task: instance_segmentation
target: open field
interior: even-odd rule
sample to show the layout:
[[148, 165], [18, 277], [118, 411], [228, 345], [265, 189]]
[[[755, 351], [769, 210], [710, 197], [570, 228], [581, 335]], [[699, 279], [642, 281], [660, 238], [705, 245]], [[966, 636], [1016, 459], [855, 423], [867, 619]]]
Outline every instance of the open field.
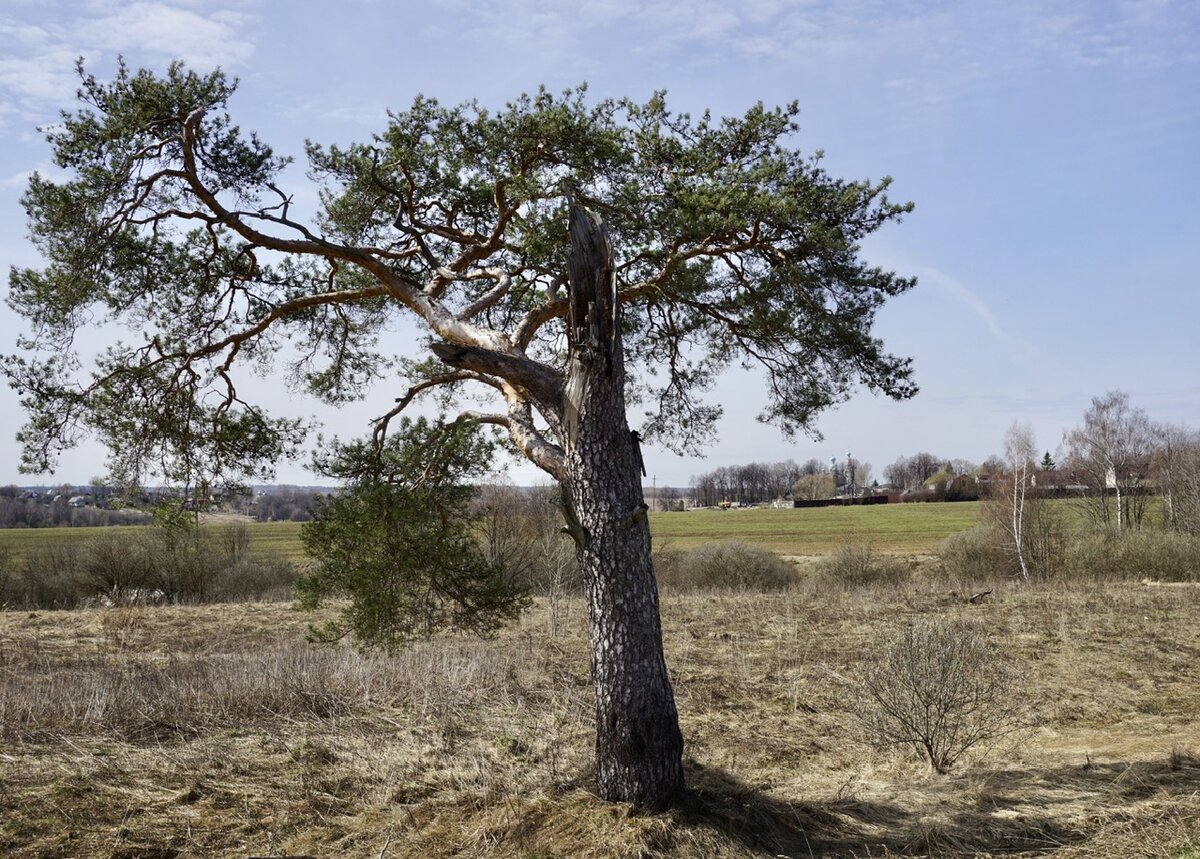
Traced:
[[[581, 605], [572, 601], [565, 629], [552, 637], [543, 604], [488, 643], [445, 637], [393, 658], [311, 647], [302, 640], [309, 618], [279, 603], [0, 614], [0, 854], [10, 857], [207, 857], [211, 856], [484, 857], [1014, 856], [1194, 858], [1200, 846], [1200, 588], [1129, 585], [1003, 587], [982, 605], [968, 605], [935, 585], [898, 590], [666, 597], [663, 607], [665, 644], [685, 733], [690, 796], [675, 812], [649, 817], [592, 795], [590, 686]], [[973, 617], [1019, 673], [1038, 724], [1007, 745], [965, 760], [941, 777], [905, 753], [865, 748], [848, 725], [856, 704], [845, 683], [863, 650], [921, 615]]]
[[688, 549], [704, 543], [735, 539], [758, 545], [783, 555], [798, 556], [826, 554], [844, 543], [854, 540], [868, 540], [877, 550], [891, 553], [924, 554], [931, 553], [946, 536], [974, 526], [978, 521], [980, 502], [961, 502], [791, 509], [710, 509], [651, 515], [652, 532], [657, 543], [667, 542], [671, 548]]
[[[102, 534], [135, 532], [151, 526], [133, 526], [0, 529], [0, 552], [6, 551], [13, 560], [20, 560], [33, 550], [57, 543], [88, 540]], [[299, 537], [301, 524], [292, 522], [251, 522], [243, 523], [249, 532], [253, 550], [279, 553], [289, 560], [299, 562], [305, 558]], [[222, 523], [203, 526], [218, 531], [236, 523]]]
[[[948, 504], [915, 504], [795, 509], [696, 510], [683, 513], [651, 513], [651, 526], [657, 545], [683, 550], [705, 543], [727, 540], [742, 540], [788, 556], [823, 555], [850, 539], [866, 539], [879, 551], [903, 554], [929, 554], [947, 535], [972, 527], [977, 521], [979, 506], [978, 501]], [[0, 529], [0, 551], [7, 550], [15, 561], [24, 557], [31, 549], [63, 541], [87, 540], [106, 530], [102, 528], [48, 528], [44, 529]], [[254, 550], [276, 552], [295, 562], [305, 558], [299, 539], [301, 525], [291, 522], [246, 522]], [[229, 524], [216, 524], [205, 527], [220, 529]], [[134, 529], [145, 526], [121, 526]]]

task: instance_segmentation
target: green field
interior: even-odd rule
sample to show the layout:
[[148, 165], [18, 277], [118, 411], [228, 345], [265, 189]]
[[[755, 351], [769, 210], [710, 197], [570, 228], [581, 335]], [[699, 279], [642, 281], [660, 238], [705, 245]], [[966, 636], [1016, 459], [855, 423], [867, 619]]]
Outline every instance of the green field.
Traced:
[[[946, 536], [972, 527], [978, 520], [979, 502], [947, 504], [915, 504], [794, 509], [754, 509], [708, 510], [650, 514], [652, 531], [658, 548], [687, 549], [709, 542], [739, 540], [758, 545], [783, 555], [823, 555], [849, 540], [867, 540], [879, 551], [907, 554], [930, 554]], [[0, 529], [0, 552], [7, 550], [11, 559], [18, 560], [37, 548], [66, 541], [85, 541], [114, 529], [97, 527], [65, 528]], [[305, 558], [299, 537], [300, 524], [292, 522], [246, 523], [255, 550], [278, 553], [296, 562]], [[121, 526], [121, 531], [141, 531], [144, 526]], [[219, 532], [228, 525], [204, 526]]]
[[[54, 544], [66, 542], [85, 541], [101, 535], [117, 533], [133, 533], [146, 530], [149, 526], [114, 526], [110, 527], [76, 527], [0, 529], [0, 552], [7, 551], [11, 559], [19, 560], [31, 551]], [[269, 523], [249, 522], [246, 526], [250, 535], [253, 548], [258, 551], [278, 553], [293, 561], [299, 561], [305, 558], [299, 537], [301, 524], [292, 522], [273, 522]], [[218, 533], [228, 525], [211, 525], [205, 527]]]
[[739, 540], [758, 545], [783, 555], [822, 555], [849, 541], [865, 540], [883, 552], [922, 554], [931, 553], [947, 535], [972, 528], [978, 520], [980, 502], [963, 502], [790, 509], [711, 509], [651, 515], [652, 531], [657, 544], [679, 549], [687, 549], [705, 543], [727, 540]]

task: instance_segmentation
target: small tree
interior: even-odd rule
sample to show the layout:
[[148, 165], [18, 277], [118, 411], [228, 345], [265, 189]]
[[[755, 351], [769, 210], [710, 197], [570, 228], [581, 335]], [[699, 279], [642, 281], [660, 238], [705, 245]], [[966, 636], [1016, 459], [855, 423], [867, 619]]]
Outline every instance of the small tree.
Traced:
[[490, 562], [480, 548], [468, 508], [474, 490], [462, 482], [490, 460], [490, 443], [480, 438], [475, 428], [467, 425], [434, 425], [423, 420], [403, 422], [381, 450], [362, 443], [339, 445], [317, 461], [318, 472], [348, 482], [346, 490], [316, 502], [313, 520], [301, 528], [304, 548], [317, 565], [297, 583], [302, 607], [315, 610], [329, 596], [346, 596], [351, 600], [338, 619], [312, 629], [314, 639], [332, 641], [350, 634], [358, 644], [395, 651], [415, 638], [427, 638], [436, 630], [447, 627], [486, 635], [518, 612], [524, 603], [524, 592], [513, 585], [500, 565]]
[[1008, 467], [1008, 484], [1004, 493], [998, 497], [1003, 506], [1005, 515], [998, 517], [1010, 540], [1010, 545], [1017, 559], [1022, 580], [1028, 581], [1030, 577], [1028, 564], [1025, 557], [1026, 525], [1027, 512], [1026, 502], [1032, 478], [1032, 460], [1034, 445], [1032, 429], [1029, 423], [1014, 422], [1006, 433], [1004, 441], [1004, 454]]
[[1028, 423], [1014, 421], [1006, 433], [1004, 441], [1004, 460], [1002, 468], [990, 472], [990, 494], [982, 510], [984, 522], [1003, 537], [1001, 543], [1007, 554], [1014, 562], [1010, 571], [1023, 581], [1052, 575], [1062, 559], [1064, 548], [1063, 529], [1059, 514], [1053, 505], [1034, 485], [1035, 474], [1033, 460], [1035, 445], [1032, 429]]
[[[1069, 431], [1064, 436], [1069, 468], [1088, 485], [1089, 492], [1084, 501], [1084, 508], [1097, 523], [1114, 526], [1117, 530], [1140, 527], [1146, 507], [1145, 479], [1148, 474], [1153, 445], [1152, 425], [1143, 409], [1131, 406], [1128, 395], [1119, 391], [1111, 391], [1102, 397], [1093, 398], [1080, 427]], [[1110, 490], [1114, 503], [1110, 503]]]
[[1190, 533], [1200, 533], [1200, 432], [1184, 427], [1172, 425], [1155, 426], [1155, 447], [1152, 459], [1152, 472], [1162, 496], [1164, 525], [1169, 529]]
[[803, 500], [816, 500], [834, 498], [836, 488], [833, 474], [828, 471], [811, 474], [806, 474], [797, 479], [792, 489], [794, 497]]

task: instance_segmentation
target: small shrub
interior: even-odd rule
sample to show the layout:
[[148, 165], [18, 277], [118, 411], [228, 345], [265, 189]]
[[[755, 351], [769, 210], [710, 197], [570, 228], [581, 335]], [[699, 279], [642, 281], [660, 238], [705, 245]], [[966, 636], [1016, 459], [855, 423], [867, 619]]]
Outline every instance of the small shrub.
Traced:
[[294, 598], [294, 589], [300, 574], [296, 566], [280, 555], [271, 553], [253, 553], [221, 566], [211, 582], [207, 599], [211, 602], [267, 601], [286, 601]]
[[787, 587], [795, 580], [792, 568], [773, 552], [738, 541], [705, 544], [664, 562], [661, 555], [655, 558], [660, 583], [677, 589], [768, 591], [778, 591]]
[[898, 586], [909, 579], [908, 569], [902, 560], [876, 552], [868, 542], [853, 542], [842, 545], [830, 555], [817, 563], [814, 570], [815, 577], [823, 584], [847, 588], [858, 588], [880, 586]]
[[938, 773], [946, 773], [965, 752], [978, 746], [989, 746], [1025, 727], [1029, 723], [1014, 680], [1001, 651], [993, 647], [977, 627], [964, 621], [924, 620], [903, 629], [865, 659], [856, 679], [863, 703], [858, 717], [870, 742], [881, 747], [908, 746], [918, 751]]
[[938, 546], [937, 555], [946, 573], [953, 579], [969, 582], [993, 580], [999, 576], [1010, 576], [1016, 573], [1014, 555], [1004, 547], [1004, 535], [996, 530], [987, 526], [977, 526], [949, 536]]
[[73, 608], [79, 601], [80, 588], [79, 584], [80, 548], [76, 543], [63, 542], [44, 545], [30, 550], [25, 558], [21, 580], [16, 588], [20, 593], [20, 603], [29, 608]]

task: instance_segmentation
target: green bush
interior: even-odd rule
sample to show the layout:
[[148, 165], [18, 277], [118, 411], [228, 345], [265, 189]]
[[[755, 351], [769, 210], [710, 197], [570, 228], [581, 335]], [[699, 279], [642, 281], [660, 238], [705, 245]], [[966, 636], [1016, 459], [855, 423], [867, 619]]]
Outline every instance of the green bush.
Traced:
[[843, 545], [815, 565], [814, 576], [822, 584], [848, 588], [857, 588], [881, 586], [898, 586], [909, 580], [909, 572], [905, 563], [900, 559], [876, 552], [867, 542], [851, 542]]
[[704, 590], [777, 591], [787, 588], [795, 579], [792, 567], [773, 552], [738, 541], [730, 541], [703, 545], [683, 553], [657, 553], [655, 557], [656, 576], [661, 587], [675, 591]]

